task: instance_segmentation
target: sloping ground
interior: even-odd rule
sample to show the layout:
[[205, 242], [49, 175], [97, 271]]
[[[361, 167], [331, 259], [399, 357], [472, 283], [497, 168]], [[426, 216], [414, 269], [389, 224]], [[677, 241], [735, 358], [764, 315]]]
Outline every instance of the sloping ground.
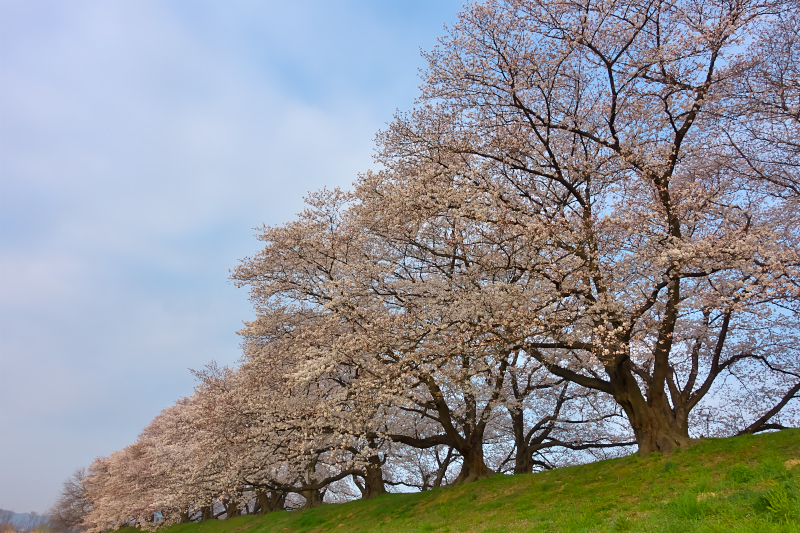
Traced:
[[785, 430], [777, 433], [712, 440], [671, 456], [629, 457], [530, 475], [498, 476], [462, 487], [449, 487], [423, 493], [386, 495], [371, 501], [358, 501], [303, 511], [274, 513], [270, 515], [174, 526], [164, 529], [167, 533], [377, 532], [655, 532], [800, 532], [800, 430]]

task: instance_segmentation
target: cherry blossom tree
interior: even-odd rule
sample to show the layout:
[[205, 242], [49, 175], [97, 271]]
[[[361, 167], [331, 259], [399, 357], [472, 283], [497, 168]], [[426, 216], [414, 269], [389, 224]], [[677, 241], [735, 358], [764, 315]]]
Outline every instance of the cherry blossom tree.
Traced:
[[[416, 109], [400, 115], [379, 138], [379, 161], [387, 170], [363, 176], [354, 194], [399, 236], [403, 229], [446, 217], [483, 228], [483, 234], [521, 249], [514, 255], [485, 256], [496, 263], [481, 265], [485, 272], [513, 272], [517, 291], [507, 290], [506, 305], [497, 306], [485, 323], [514, 350], [523, 350], [559, 378], [611, 395], [627, 415], [641, 454], [690, 445], [689, 416], [719, 377], [744, 359], [763, 358], [779, 371], [798, 357], [794, 347], [777, 354], [761, 341], [767, 336], [797, 337], [797, 199], [788, 193], [797, 170], [788, 160], [771, 182], [753, 174], [753, 166], [724, 143], [720, 110], [742, 104], [730, 94], [731, 78], [744, 76], [765, 88], [765, 69], [774, 63], [789, 73], [797, 47], [765, 43], [753, 45], [767, 57], [776, 46], [785, 52], [780, 61], [757, 63], [751, 68], [737, 56], [743, 41], [756, 38], [762, 24], [786, 24], [789, 5], [784, 2], [671, 1], [667, 2], [549, 2], [509, 0], [468, 6], [441, 45], [427, 55], [429, 63]], [[440, 256], [460, 261], [469, 243], [454, 233], [451, 253]], [[770, 151], [772, 164], [759, 167], [762, 175], [781, 165], [781, 149]], [[732, 140], [751, 137], [744, 125], [730, 132]], [[760, 339], [751, 337], [753, 319], [761, 323]], [[774, 89], [758, 93], [773, 99]], [[777, 132], [786, 143], [794, 137]]]
[[[292, 360], [298, 382], [316, 383], [330, 379], [340, 386], [347, 407], [327, 412], [366, 412], [378, 425], [363, 424], [362, 437], [379, 438], [417, 448], [451, 447], [458, 454], [461, 471], [456, 483], [475, 480], [494, 473], [486, 464], [484, 444], [490, 434], [502, 434], [495, 411], [506, 400], [505, 378], [509, 371], [523, 372], [523, 361], [531, 360], [509, 350], [507, 334], [486, 326], [486, 318], [505, 308], [510, 294], [520, 289], [505, 279], [509, 272], [485, 272], [491, 256], [517, 253], [480, 228], [447, 216], [402, 228], [381, 218], [388, 211], [365, 195], [355, 204], [354, 197], [340, 191], [322, 191], [309, 197], [309, 207], [297, 221], [278, 228], [264, 228], [261, 237], [268, 245], [254, 258], [245, 260], [232, 276], [242, 285], [249, 285], [258, 316], [242, 332], [250, 361], [271, 368], [276, 366], [275, 353], [281, 361]], [[457, 234], [466, 258], [450, 256]], [[529, 386], [532, 380], [548, 379], [544, 372], [527, 375]], [[516, 391], [520, 401], [540, 386]], [[278, 339], [292, 337], [277, 351], [274, 346]], [[547, 446], [565, 445], [551, 438]], [[466, 239], [475, 239], [474, 245], [465, 244]]]
[[65, 520], [96, 533], [130, 524], [149, 530], [172, 523], [320, 505], [330, 489], [336, 499], [379, 496], [390, 486], [429, 488], [472, 481], [501, 472], [525, 473], [618, 453], [635, 442], [641, 455], [691, 446], [698, 436], [744, 434], [800, 424], [800, 187], [800, 20], [797, 0], [554, 0], [489, 0], [464, 7], [457, 23], [430, 53], [415, 109], [398, 115], [376, 141], [380, 170], [359, 175], [351, 192], [322, 190], [309, 195], [306, 209], [292, 222], [259, 230], [265, 248], [236, 267], [231, 279], [248, 288], [257, 317], [242, 328], [244, 355], [238, 368], [205, 367], [193, 395], [162, 411], [132, 445], [94, 462], [59, 504]]
[[80, 532], [84, 527], [83, 520], [91, 509], [91, 502], [87, 496], [87, 489], [86, 468], [79, 468], [64, 482], [59, 496], [47, 513], [50, 527], [59, 531], [68, 532]]
[[[358, 430], [365, 418], [349, 405], [338, 382], [321, 378], [311, 383], [297, 383], [288, 375], [292, 371], [291, 354], [297, 349], [293, 338], [279, 340], [275, 338], [257, 349], [259, 357], [247, 362], [235, 371], [210, 368], [196, 374], [202, 379], [203, 403], [207, 427], [224, 441], [211, 447], [206, 456], [215, 456], [231, 466], [226, 469], [232, 477], [226, 481], [231, 491], [242, 484], [255, 492], [262, 509], [274, 509], [290, 493], [300, 494], [305, 500], [305, 508], [321, 504], [326, 487], [331, 483], [350, 476], [358, 476], [366, 481], [364, 497], [374, 497], [383, 492], [379, 463], [373, 440], [358, 439]], [[233, 452], [223, 459], [217, 450], [226, 450], [225, 442]]]

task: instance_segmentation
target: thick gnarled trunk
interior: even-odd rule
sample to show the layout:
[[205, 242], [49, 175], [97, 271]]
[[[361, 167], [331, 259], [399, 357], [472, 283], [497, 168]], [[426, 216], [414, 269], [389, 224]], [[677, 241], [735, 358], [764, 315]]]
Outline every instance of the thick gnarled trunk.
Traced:
[[635, 436], [640, 456], [646, 456], [654, 452], [669, 454], [680, 448], [685, 449], [694, 443], [688, 432], [688, 414], [682, 409], [672, 409], [662, 388], [659, 390], [655, 387], [648, 392], [648, 397], [644, 396], [630, 370], [631, 363], [627, 363], [619, 372], [610, 374], [614, 398], [626, 413]]
[[317, 489], [311, 490], [302, 490], [298, 493], [305, 498], [306, 502], [300, 509], [308, 509], [318, 507], [323, 504], [323, 494], [321, 490]]
[[353, 478], [362, 494], [362, 499], [366, 500], [374, 498], [386, 493], [385, 483], [384, 481], [382, 467], [383, 462], [378, 451], [379, 447], [375, 438], [369, 438], [368, 445], [370, 452], [369, 458], [363, 475], [364, 481], [363, 486], [358, 483], [355, 474]]
[[452, 485], [459, 485], [468, 483], [489, 477], [496, 473], [485, 464], [482, 443], [469, 447], [462, 455], [462, 470]]
[[515, 461], [514, 474], [529, 474], [533, 472], [533, 463], [530, 456], [527, 452], [523, 450], [516, 453]]
[[648, 407], [634, 411], [626, 410], [633, 429], [638, 447], [638, 455], [646, 456], [654, 452], [669, 454], [679, 448], [684, 449], [692, 445], [694, 441], [688, 434], [686, 427], [679, 427], [659, 410]]
[[226, 519], [228, 519], [236, 517], [241, 516], [241, 511], [236, 500], [231, 499], [224, 502], [223, 504], [225, 508], [226, 514]]
[[362, 499], [367, 500], [377, 497], [387, 492], [385, 487], [381, 465], [378, 457], [370, 457], [370, 463], [366, 468], [364, 480], [364, 489], [362, 492]]
[[203, 506], [200, 510], [200, 523], [214, 518], [213, 513], [213, 506]]
[[263, 514], [283, 510], [285, 509], [285, 493], [281, 491], [265, 491], [257, 490], [256, 492], [258, 508], [256, 510], [256, 514]]

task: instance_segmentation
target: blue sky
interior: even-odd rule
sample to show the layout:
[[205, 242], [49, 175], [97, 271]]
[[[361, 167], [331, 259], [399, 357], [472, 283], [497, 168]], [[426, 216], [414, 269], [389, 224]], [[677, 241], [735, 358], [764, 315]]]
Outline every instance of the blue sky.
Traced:
[[359, 172], [370, 168], [374, 135], [398, 110], [410, 109], [419, 84], [420, 48], [429, 50], [456, 16], [462, 0], [284, 1], [0, 0], [0, 434], [0, 509], [44, 512], [56, 497], [62, 481], [74, 470], [133, 441], [141, 429], [163, 408], [192, 391], [194, 381], [188, 370], [213, 360], [230, 365], [239, 357], [237, 330], [252, 315], [246, 293], [228, 283], [228, 269], [259, 249], [252, 227], [288, 222], [301, 208], [305, 192], [323, 187], [348, 186]]

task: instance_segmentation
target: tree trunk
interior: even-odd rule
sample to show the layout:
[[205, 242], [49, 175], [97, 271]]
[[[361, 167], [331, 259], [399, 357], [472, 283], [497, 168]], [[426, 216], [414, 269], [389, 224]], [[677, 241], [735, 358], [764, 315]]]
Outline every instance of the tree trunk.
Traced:
[[479, 443], [465, 450], [466, 453], [462, 453], [462, 470], [452, 485], [460, 485], [486, 478], [496, 473], [487, 467], [484, 460], [482, 443]]
[[378, 450], [378, 446], [375, 439], [370, 438], [368, 444], [371, 454], [368, 461], [364, 478], [364, 490], [362, 490], [362, 499], [366, 500], [371, 499], [386, 493], [382, 470], [382, 465]]
[[533, 464], [532, 455], [527, 446], [523, 445], [522, 447], [518, 446], [515, 458], [514, 474], [529, 474], [533, 472]]
[[320, 489], [313, 490], [302, 490], [298, 493], [306, 499], [306, 501], [302, 508], [303, 509], [308, 509], [318, 507], [323, 504], [323, 495]]
[[645, 410], [630, 412], [626, 409], [634, 431], [638, 447], [638, 454], [643, 457], [655, 452], [665, 454], [672, 454], [677, 448], [685, 449], [692, 445], [694, 440], [689, 437], [687, 427], [676, 427], [675, 423], [657, 409], [649, 408]]
[[241, 512], [238, 506], [238, 502], [234, 500], [230, 500], [224, 504], [226, 512], [226, 519], [234, 518], [241, 515]]
[[285, 509], [285, 493], [278, 491], [263, 491], [257, 490], [256, 494], [258, 501], [259, 508], [256, 514], [263, 514], [283, 510]]
[[694, 443], [688, 432], [688, 414], [680, 410], [677, 415], [671, 407], [663, 390], [650, 390], [647, 399], [642, 394], [638, 384], [629, 370], [625, 367], [621, 372], [610, 375], [614, 398], [624, 410], [634, 432], [640, 456], [647, 456], [654, 452], [670, 454], [679, 448], [685, 449]]
[[202, 508], [201, 506], [201, 511], [200, 522], [203, 522], [207, 520], [213, 519], [213, 513], [212, 506], [203, 506]]
[[364, 490], [362, 494], [362, 499], [366, 500], [371, 499], [386, 493], [386, 490], [379, 458], [375, 456], [370, 457], [370, 464], [366, 467], [364, 486]]
[[422, 479], [422, 483], [421, 490], [423, 492], [431, 489], [431, 487], [429, 483], [429, 480], [431, 476], [431, 474], [423, 474], [421, 475]]
[[533, 464], [532, 459], [532, 455], [529, 450], [524, 431], [524, 418], [522, 409], [509, 409], [509, 414], [511, 419], [516, 448], [514, 474], [523, 474], [532, 473]]

